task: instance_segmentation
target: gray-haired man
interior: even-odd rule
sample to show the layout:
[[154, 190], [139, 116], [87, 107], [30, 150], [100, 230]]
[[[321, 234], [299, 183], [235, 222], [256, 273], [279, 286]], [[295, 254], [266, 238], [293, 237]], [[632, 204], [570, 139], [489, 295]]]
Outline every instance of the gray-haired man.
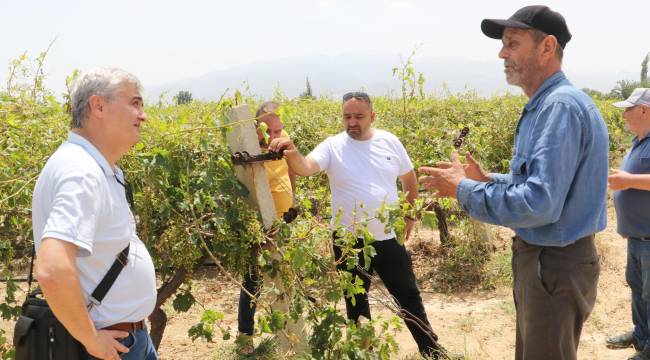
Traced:
[[[108, 359], [123, 359], [158, 359], [143, 321], [154, 309], [156, 298], [156, 287], [153, 263], [147, 250], [136, 234], [135, 221], [127, 201], [124, 177], [116, 162], [140, 140], [141, 125], [146, 120], [141, 93], [141, 84], [133, 75], [117, 69], [95, 69], [84, 74], [76, 81], [72, 96], [72, 128], [67, 139], [48, 160], [37, 181], [33, 196], [33, 230], [37, 253], [36, 276], [51, 309], [70, 334], [82, 343], [89, 355], [95, 358]], [[87, 309], [92, 300], [90, 295], [114, 262], [117, 256], [128, 244], [129, 248], [127, 263], [101, 303]]]
[[620, 170], [614, 170], [608, 179], [610, 189], [614, 190], [614, 203], [617, 215], [617, 231], [622, 237], [627, 238], [628, 244], [626, 278], [632, 292], [632, 318], [634, 327], [632, 331], [606, 340], [610, 348], [621, 348], [633, 346], [639, 351], [629, 359], [638, 360], [650, 360], [650, 192], [650, 129], [650, 88], [636, 88], [628, 99], [614, 104], [614, 106], [625, 109], [623, 114], [628, 130], [634, 134], [631, 148], [624, 158]]

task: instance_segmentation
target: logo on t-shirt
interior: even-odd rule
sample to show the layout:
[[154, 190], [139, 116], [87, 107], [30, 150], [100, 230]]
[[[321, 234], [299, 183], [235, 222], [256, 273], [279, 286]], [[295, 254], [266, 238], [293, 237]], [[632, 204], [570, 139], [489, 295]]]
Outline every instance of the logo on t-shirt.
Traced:
[[392, 157], [388, 156], [385, 158], [390, 161], [392, 159], [390, 158]]

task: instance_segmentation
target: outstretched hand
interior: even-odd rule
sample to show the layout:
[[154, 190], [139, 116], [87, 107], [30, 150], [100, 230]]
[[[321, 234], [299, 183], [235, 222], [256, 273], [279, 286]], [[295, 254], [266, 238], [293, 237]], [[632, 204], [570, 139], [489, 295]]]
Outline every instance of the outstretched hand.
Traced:
[[438, 167], [420, 167], [417, 172], [428, 174], [420, 177], [419, 181], [426, 190], [433, 190], [436, 197], [447, 197], [456, 198], [457, 189], [460, 183], [463, 179], [468, 177], [465, 171], [465, 165], [460, 162], [458, 152], [454, 150], [451, 155], [451, 162], [440, 162], [435, 165]]
[[[483, 170], [478, 162], [474, 159], [472, 155], [468, 152], [465, 156], [467, 163], [462, 165], [465, 172], [467, 178], [477, 181], [484, 182], [490, 181], [490, 177], [489, 173]], [[441, 161], [436, 163], [436, 168], [447, 169], [452, 167], [452, 162]]]

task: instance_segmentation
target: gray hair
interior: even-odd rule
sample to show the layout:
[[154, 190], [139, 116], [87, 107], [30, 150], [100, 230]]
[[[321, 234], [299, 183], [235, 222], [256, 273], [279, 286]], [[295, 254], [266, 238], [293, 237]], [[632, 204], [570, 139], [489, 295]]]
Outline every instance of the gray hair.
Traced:
[[274, 101], [266, 101], [260, 105], [257, 111], [255, 116], [258, 121], [267, 114], [275, 114], [275, 112], [280, 106], [281, 105]]
[[[536, 46], [540, 44], [548, 35], [548, 34], [542, 31], [535, 29], [531, 29], [531, 35]], [[563, 59], [563, 48], [558, 42], [556, 49], [555, 54], [561, 63]]]
[[132, 84], [141, 92], [142, 86], [139, 80], [133, 75], [123, 70], [115, 68], [96, 68], [82, 74], [74, 83], [71, 95], [71, 111], [72, 117], [71, 128], [82, 128], [89, 115], [90, 107], [89, 100], [94, 94], [103, 97], [109, 101], [113, 100], [119, 87], [124, 84]]

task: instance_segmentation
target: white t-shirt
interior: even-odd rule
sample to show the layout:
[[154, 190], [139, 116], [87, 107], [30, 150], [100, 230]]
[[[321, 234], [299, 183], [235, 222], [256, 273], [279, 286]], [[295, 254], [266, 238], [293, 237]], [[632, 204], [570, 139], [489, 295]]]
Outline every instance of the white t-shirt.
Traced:
[[[342, 210], [340, 221], [349, 231], [354, 232], [353, 224], [361, 222], [376, 216], [377, 211], [383, 203], [387, 205], [395, 205], [398, 201], [397, 182], [398, 177], [404, 175], [414, 169], [412, 163], [404, 147], [397, 137], [389, 132], [373, 128], [374, 133], [371, 139], [364, 141], [354, 140], [344, 132], [328, 138], [317, 146], [308, 156], [317, 162], [321, 170], [327, 173], [331, 191], [332, 225], [338, 211]], [[375, 218], [368, 222], [368, 229], [376, 240], [385, 240], [395, 237], [394, 231], [385, 232], [385, 225]]]
[[37, 252], [43, 238], [52, 238], [73, 243], [79, 248], [76, 264], [85, 302], [89, 303], [89, 297], [114, 262], [118, 253], [130, 243], [128, 261], [100, 305], [92, 307], [90, 315], [97, 329], [117, 323], [141, 321], [154, 310], [157, 292], [154, 266], [147, 249], [137, 236], [134, 217], [126, 200], [124, 187], [116, 181], [116, 177], [123, 181], [123, 174], [119, 168], [113, 169], [102, 155], [89, 141], [77, 134], [70, 132], [68, 138], [48, 160], [37, 181], [32, 200], [32, 214], [34, 238]]

